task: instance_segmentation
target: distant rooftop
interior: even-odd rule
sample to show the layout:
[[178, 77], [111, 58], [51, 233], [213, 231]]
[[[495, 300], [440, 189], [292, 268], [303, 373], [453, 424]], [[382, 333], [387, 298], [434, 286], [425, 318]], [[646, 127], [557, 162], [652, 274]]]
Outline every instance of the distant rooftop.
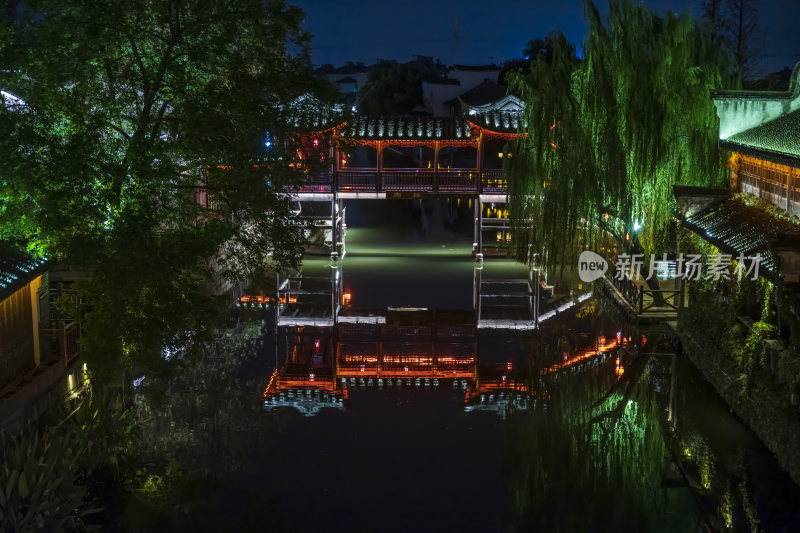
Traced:
[[479, 72], [488, 71], [499, 71], [500, 67], [496, 65], [492, 64], [486, 65], [462, 65], [456, 64], [452, 66], [452, 70], [469, 71], [475, 71]]
[[482, 106], [499, 100], [503, 98], [507, 95], [508, 91], [507, 87], [495, 83], [488, 79], [486, 79], [477, 86], [462, 94], [456, 99], [446, 102], [447, 104], [456, 103], [459, 99], [464, 103], [470, 106]]

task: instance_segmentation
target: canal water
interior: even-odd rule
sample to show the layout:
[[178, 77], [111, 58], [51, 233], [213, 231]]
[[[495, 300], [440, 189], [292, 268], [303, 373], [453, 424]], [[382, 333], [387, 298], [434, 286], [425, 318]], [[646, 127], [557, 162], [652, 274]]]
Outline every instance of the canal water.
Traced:
[[[176, 527], [189, 531], [382, 531], [693, 532], [711, 530], [780, 532], [800, 531], [800, 491], [781, 470], [767, 450], [733, 415], [693, 367], [672, 349], [672, 340], [660, 330], [637, 330], [617, 319], [601, 300], [592, 297], [551, 317], [536, 332], [469, 327], [474, 311], [475, 264], [472, 260], [471, 208], [455, 201], [347, 202], [347, 255], [339, 267], [349, 315], [385, 317], [372, 323], [350, 325], [337, 335], [325, 326], [271, 329], [253, 344], [217, 347], [237, 353], [243, 362], [182, 413], [176, 408], [169, 423], [144, 430], [153, 447], [171, 450], [180, 469], [208, 472], [174, 504], [197, 506]], [[485, 261], [481, 279], [528, 278], [528, 269], [503, 258]], [[327, 257], [306, 257], [303, 276], [332, 276]], [[585, 288], [550, 280], [553, 301], [580, 294]], [[439, 375], [425, 370], [434, 356]]]

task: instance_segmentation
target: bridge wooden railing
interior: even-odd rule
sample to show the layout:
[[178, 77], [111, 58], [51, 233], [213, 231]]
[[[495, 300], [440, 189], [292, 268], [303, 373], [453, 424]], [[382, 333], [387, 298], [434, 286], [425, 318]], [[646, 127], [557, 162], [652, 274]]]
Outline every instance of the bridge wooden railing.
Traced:
[[435, 183], [436, 172], [432, 171], [412, 169], [393, 169], [381, 171], [383, 189], [389, 191], [432, 191]]
[[666, 308], [676, 310], [682, 305], [681, 296], [682, 291], [678, 289], [667, 289], [654, 290], [639, 284], [635, 282], [626, 275], [619, 279], [615, 276], [611, 276], [609, 280], [630, 305], [635, 309], [638, 314], [658, 308], [662, 310]]
[[300, 185], [286, 188], [287, 192], [310, 193], [350, 192], [417, 191], [435, 193], [491, 194], [505, 194], [507, 187], [507, 181], [503, 176], [502, 170], [494, 169], [479, 171], [475, 169], [439, 169], [396, 168], [379, 171], [372, 169], [350, 169], [334, 172]]

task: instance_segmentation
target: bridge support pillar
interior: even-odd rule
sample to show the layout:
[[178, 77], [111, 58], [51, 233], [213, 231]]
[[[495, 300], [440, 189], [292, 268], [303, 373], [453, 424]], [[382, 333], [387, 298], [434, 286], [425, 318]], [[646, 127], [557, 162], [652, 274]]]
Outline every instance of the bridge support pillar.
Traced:
[[473, 254], [474, 258], [478, 261], [483, 261], [482, 236], [482, 203], [479, 196], [475, 197], [474, 224], [474, 231]]

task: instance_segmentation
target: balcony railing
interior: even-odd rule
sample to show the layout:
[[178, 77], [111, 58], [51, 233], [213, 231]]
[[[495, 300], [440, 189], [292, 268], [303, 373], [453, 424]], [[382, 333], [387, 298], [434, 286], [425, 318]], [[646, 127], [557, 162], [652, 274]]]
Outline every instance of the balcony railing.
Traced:
[[335, 172], [332, 176], [326, 174], [319, 179], [286, 190], [287, 192], [328, 193], [334, 190], [338, 192], [368, 192], [399, 191], [441, 193], [480, 194], [505, 194], [507, 189], [507, 180], [500, 169], [493, 169], [481, 171], [474, 169], [442, 169], [438, 170], [397, 168], [379, 171], [372, 169], [349, 169]]
[[375, 191], [378, 181], [378, 172], [369, 170], [363, 171], [349, 170], [351, 171], [341, 171], [336, 173], [336, 183], [338, 191]]
[[452, 169], [454, 170], [439, 171], [439, 191], [446, 192], [478, 191], [479, 175], [477, 169]]
[[505, 194], [507, 191], [507, 179], [505, 178], [501, 169], [492, 169], [490, 170], [484, 170], [481, 174], [481, 188], [483, 193], [488, 194]]
[[383, 178], [383, 188], [387, 191], [433, 191], [435, 182], [436, 172], [416, 169], [393, 169], [389, 170], [385, 170], [381, 173]]

